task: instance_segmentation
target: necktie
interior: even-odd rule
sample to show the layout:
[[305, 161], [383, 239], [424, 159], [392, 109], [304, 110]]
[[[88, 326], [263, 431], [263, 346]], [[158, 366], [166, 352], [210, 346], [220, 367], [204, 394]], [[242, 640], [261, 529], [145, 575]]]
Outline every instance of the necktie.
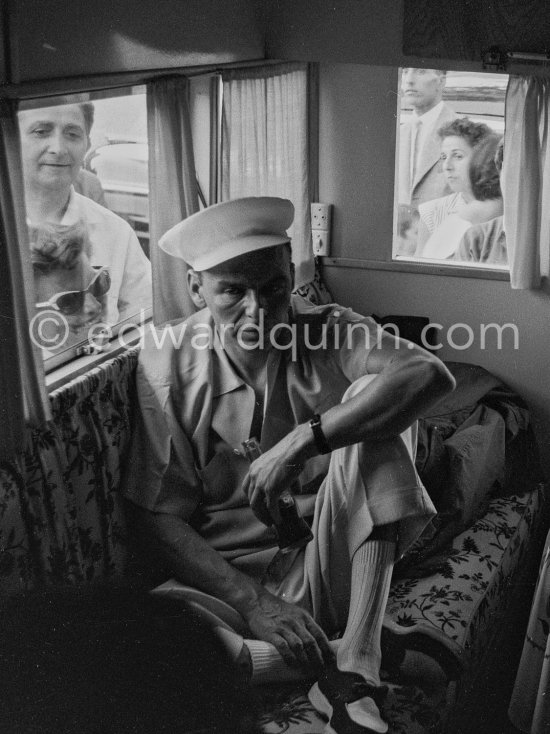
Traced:
[[422, 123], [420, 119], [414, 119], [411, 134], [411, 149], [410, 172], [410, 181], [411, 195], [412, 193], [417, 167], [419, 148], [419, 136]]

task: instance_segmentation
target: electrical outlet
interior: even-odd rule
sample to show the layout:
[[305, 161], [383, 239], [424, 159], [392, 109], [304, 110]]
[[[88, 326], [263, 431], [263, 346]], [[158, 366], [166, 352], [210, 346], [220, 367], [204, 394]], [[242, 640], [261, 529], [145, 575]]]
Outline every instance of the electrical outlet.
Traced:
[[311, 206], [311, 226], [312, 230], [330, 230], [331, 220], [331, 214], [332, 204], [312, 203]]
[[312, 231], [312, 240], [313, 252], [315, 256], [328, 256], [329, 254], [330, 236], [328, 230], [321, 230], [317, 229]]

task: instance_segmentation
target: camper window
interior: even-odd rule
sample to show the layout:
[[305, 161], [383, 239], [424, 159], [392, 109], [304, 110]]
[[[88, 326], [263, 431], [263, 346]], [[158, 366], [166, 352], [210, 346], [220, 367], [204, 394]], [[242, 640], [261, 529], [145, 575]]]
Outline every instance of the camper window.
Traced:
[[508, 269], [505, 239], [502, 222], [503, 205], [499, 182], [499, 156], [502, 152], [500, 142], [504, 133], [504, 109], [507, 75], [492, 73], [455, 72], [436, 69], [402, 68], [399, 88], [393, 250], [393, 260], [405, 261], [434, 262], [462, 266]]
[[20, 104], [18, 115], [29, 244], [31, 253], [36, 309], [31, 331], [47, 362], [54, 365], [74, 355], [80, 345], [97, 345], [106, 340], [120, 323], [137, 317], [151, 308], [151, 274], [148, 256], [148, 169], [145, 90], [141, 87], [98, 96], [82, 95], [28, 100]]

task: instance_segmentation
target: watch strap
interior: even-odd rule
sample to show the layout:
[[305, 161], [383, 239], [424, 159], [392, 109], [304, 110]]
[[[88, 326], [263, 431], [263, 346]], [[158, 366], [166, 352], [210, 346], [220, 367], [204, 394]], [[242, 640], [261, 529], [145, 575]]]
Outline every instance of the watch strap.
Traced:
[[315, 414], [309, 421], [309, 425], [313, 433], [315, 444], [320, 454], [326, 454], [331, 452], [332, 450], [328, 443], [321, 426], [321, 418], [319, 414]]

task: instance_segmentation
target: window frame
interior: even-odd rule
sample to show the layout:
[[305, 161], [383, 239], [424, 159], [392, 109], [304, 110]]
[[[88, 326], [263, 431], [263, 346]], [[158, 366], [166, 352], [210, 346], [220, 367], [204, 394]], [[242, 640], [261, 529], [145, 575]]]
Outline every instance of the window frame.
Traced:
[[[347, 265], [344, 265], [344, 258], [326, 259], [326, 264], [338, 267], [366, 267], [370, 269], [387, 270], [425, 274], [434, 274], [455, 277], [510, 281], [510, 267], [501, 265], [463, 261], [452, 261], [441, 259], [434, 259], [411, 256], [400, 256], [394, 254], [397, 236], [399, 195], [399, 177], [400, 153], [399, 148], [402, 106], [400, 93], [403, 68], [423, 68], [419, 63], [417, 66], [397, 66], [397, 101], [395, 135], [395, 152], [393, 221], [392, 232], [389, 254], [384, 261], [364, 260], [360, 266], [357, 260], [347, 259]], [[446, 69], [446, 73], [461, 75], [490, 75], [494, 77], [494, 73], [470, 68], [461, 70], [453, 69]], [[497, 75], [508, 79], [508, 72]], [[504, 122], [504, 101], [502, 118]], [[478, 116], [483, 113], [474, 112]], [[503, 126], [503, 135], [506, 130]]]
[[[140, 310], [137, 314], [132, 314], [107, 327], [110, 335], [108, 341], [100, 345], [91, 343], [88, 339], [84, 338], [79, 342], [53, 353], [43, 356], [43, 366], [45, 375], [47, 376], [64, 366], [70, 364], [75, 360], [106, 353], [112, 353], [116, 348], [115, 340], [132, 324], [138, 324], [142, 325], [152, 319], [152, 306]], [[142, 95], [146, 96], [146, 87], [142, 84], [134, 84], [83, 91], [73, 92], [64, 94], [34, 95], [27, 95], [18, 99], [25, 109], [37, 109], [48, 106], [49, 100], [53, 104], [77, 104], [83, 102], [95, 102], [115, 98]], [[139, 234], [130, 223], [143, 250]], [[86, 156], [93, 149], [92, 145], [86, 152]], [[33, 318], [37, 317], [40, 312], [36, 310]], [[47, 377], [46, 381], [47, 385], [52, 380]], [[116, 214], [125, 220], [124, 216]]]

